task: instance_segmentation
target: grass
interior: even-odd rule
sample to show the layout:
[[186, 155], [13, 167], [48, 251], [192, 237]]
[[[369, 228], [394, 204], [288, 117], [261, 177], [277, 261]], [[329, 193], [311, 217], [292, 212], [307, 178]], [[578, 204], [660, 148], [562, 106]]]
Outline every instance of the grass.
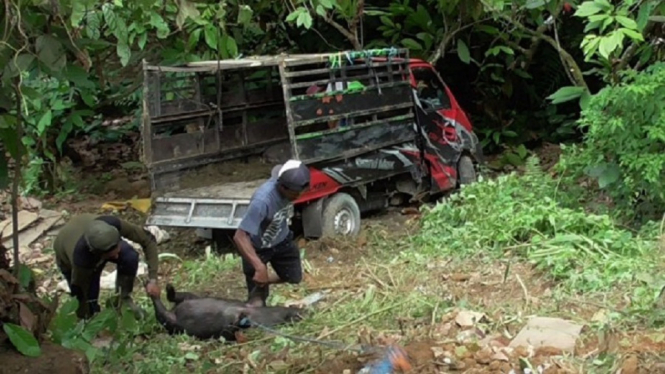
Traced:
[[[280, 327], [281, 333], [342, 342], [346, 345], [399, 343], [409, 354], [416, 373], [426, 373], [456, 365], [484, 370], [493, 365], [496, 370], [510, 366], [557, 364], [564, 373], [609, 373], [623, 366], [630, 354], [638, 354], [641, 365], [651, 365], [665, 349], [665, 334], [660, 327], [663, 318], [653, 305], [661, 285], [660, 222], [635, 233], [618, 225], [608, 216], [588, 214], [565, 197], [556, 181], [536, 169], [533, 159], [524, 176], [507, 176], [469, 186], [414, 221], [398, 215], [366, 228], [364, 238], [355, 243], [310, 243], [302, 258], [306, 274], [301, 286], [282, 285], [271, 288], [271, 303], [279, 304], [323, 290], [329, 290], [326, 298], [314, 306], [314, 313], [297, 325]], [[107, 360], [95, 358], [93, 372], [119, 371], [141, 373], [226, 373], [249, 372], [276, 373], [340, 373], [349, 368], [354, 374], [361, 366], [363, 357], [337, 349], [293, 341], [258, 330], [247, 332], [248, 343], [231, 345], [164, 334], [152, 315], [147, 323], [137, 327], [126, 338], [124, 351], [112, 351]], [[488, 319], [477, 326], [484, 334], [508, 340], [517, 334], [530, 315], [568, 318], [588, 326], [573, 356], [540, 352], [524, 357], [510, 356], [510, 362], [484, 362], [478, 357], [485, 348], [480, 337], [463, 332], [452, 320], [462, 308], [485, 313]], [[164, 278], [180, 289], [241, 298], [246, 296], [239, 257], [211, 256], [178, 261], [168, 259], [161, 267]], [[136, 292], [137, 302], [152, 310], [143, 292]], [[445, 352], [453, 364], [442, 365], [443, 357], [433, 357], [435, 351]]]

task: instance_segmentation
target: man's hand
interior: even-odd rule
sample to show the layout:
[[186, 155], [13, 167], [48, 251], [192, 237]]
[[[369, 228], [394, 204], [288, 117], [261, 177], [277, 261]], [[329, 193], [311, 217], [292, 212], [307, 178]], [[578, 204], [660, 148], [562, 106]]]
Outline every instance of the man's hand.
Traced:
[[156, 280], [155, 279], [151, 279], [145, 286], [146, 292], [149, 296], [155, 297], [159, 297], [161, 292]]
[[266, 265], [262, 263], [259, 264], [261, 265], [255, 266], [255, 273], [253, 277], [253, 281], [259, 286], [264, 286], [268, 284], [269, 282], [269, 277], [268, 270]]

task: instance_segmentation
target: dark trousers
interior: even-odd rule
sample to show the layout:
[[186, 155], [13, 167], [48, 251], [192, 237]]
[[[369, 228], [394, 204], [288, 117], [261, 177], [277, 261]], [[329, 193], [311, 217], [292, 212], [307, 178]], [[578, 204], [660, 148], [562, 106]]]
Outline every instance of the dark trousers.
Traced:
[[[302, 279], [302, 266], [300, 258], [300, 252], [297, 246], [293, 241], [293, 234], [290, 232], [286, 239], [282, 242], [271, 248], [267, 248], [255, 249], [257, 255], [264, 264], [270, 264], [282, 281], [289, 283], [294, 284], [300, 283]], [[264, 306], [269, 295], [269, 285], [258, 287], [252, 279], [255, 273], [255, 268], [243, 257], [242, 264], [248, 292], [248, 300], [255, 298], [260, 297]]]
[[[139, 254], [130, 244], [123, 240], [120, 242], [120, 251], [117, 259], [109, 260], [107, 262], [111, 262], [117, 264], [117, 276], [123, 275], [135, 277], [137, 275], [139, 262]], [[99, 313], [100, 309], [98, 301], [100, 291], [100, 278], [106, 262], [103, 262], [93, 275], [87, 289], [87, 298], [91, 314]], [[71, 291], [71, 272], [66, 272], [59, 268], [65, 278]], [[86, 291], [84, 285], [84, 293]]]

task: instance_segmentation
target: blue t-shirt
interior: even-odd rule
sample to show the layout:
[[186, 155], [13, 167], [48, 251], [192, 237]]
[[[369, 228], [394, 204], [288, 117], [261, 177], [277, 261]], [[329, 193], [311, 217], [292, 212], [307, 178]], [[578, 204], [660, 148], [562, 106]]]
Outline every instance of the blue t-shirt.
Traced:
[[248, 209], [239, 226], [240, 229], [248, 233], [255, 248], [270, 248], [275, 246], [283, 241], [287, 238], [289, 231], [288, 224], [289, 212], [292, 202], [280, 195], [277, 189], [277, 183], [275, 179], [270, 179], [259, 187], [254, 193], [250, 201]]

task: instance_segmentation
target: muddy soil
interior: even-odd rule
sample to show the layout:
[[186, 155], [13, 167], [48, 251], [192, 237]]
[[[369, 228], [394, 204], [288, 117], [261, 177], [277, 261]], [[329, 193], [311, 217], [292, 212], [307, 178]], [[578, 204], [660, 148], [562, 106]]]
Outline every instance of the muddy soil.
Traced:
[[46, 341], [41, 343], [42, 354], [36, 358], [28, 357], [7, 348], [0, 348], [0, 374], [14, 374], [19, 373], [42, 374], [86, 374], [90, 372], [90, 368], [87, 360], [84, 354], [80, 352], [67, 349], [61, 346]]

